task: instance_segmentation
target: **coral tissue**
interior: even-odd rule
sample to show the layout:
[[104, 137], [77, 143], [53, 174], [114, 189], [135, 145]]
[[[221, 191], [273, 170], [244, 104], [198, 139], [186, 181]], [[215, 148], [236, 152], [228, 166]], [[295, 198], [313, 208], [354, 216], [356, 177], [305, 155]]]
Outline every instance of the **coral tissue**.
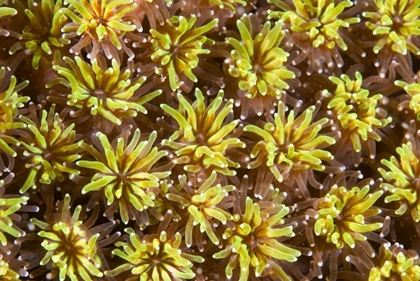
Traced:
[[0, 280], [117, 281], [180, 281], [184, 280], [283, 281], [341, 280], [382, 281], [420, 281], [420, 0], [30, 0], [0, 0]]

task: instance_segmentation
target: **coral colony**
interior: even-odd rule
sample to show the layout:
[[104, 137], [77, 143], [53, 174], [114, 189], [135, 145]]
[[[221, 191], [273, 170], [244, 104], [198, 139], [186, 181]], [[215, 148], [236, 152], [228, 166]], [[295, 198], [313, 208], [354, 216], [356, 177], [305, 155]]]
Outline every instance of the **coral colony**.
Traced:
[[0, 280], [141, 281], [221, 280], [306, 281], [315, 280], [420, 281], [420, 0], [32, 0], [0, 0]]

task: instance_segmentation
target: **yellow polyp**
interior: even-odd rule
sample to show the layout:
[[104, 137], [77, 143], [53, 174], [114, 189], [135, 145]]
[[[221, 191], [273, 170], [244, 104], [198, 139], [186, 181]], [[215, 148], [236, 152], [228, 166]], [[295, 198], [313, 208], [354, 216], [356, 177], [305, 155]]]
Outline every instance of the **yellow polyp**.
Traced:
[[[223, 204], [229, 199], [229, 193], [235, 188], [232, 186], [222, 186], [219, 184], [215, 184], [217, 176], [216, 172], [213, 172], [201, 185], [193, 194], [186, 193], [174, 194], [172, 189], [170, 189], [167, 198], [171, 201], [181, 203], [188, 209], [189, 217], [185, 232], [185, 238], [187, 245], [191, 245], [194, 242], [193, 235], [194, 228], [198, 227], [202, 233], [206, 233], [212, 243], [216, 245], [220, 243], [218, 236], [215, 233], [214, 223], [218, 221], [224, 224], [233, 219], [231, 213], [218, 206]], [[181, 182], [179, 189], [183, 188], [188, 191]], [[182, 182], [186, 180], [184, 177]]]
[[369, 275], [368, 281], [379, 281], [385, 279], [398, 279], [412, 281], [417, 280], [420, 276], [420, 267], [418, 264], [418, 255], [415, 251], [411, 250], [405, 250], [402, 246], [397, 243], [391, 245], [383, 244], [379, 251], [379, 264], [371, 269]]
[[403, 215], [411, 209], [411, 215], [414, 221], [419, 221], [419, 210], [420, 206], [416, 188], [414, 182], [418, 180], [418, 176], [415, 171], [419, 171], [420, 167], [420, 163], [418, 151], [414, 150], [414, 146], [412, 142], [408, 142], [397, 148], [396, 151], [399, 155], [399, 159], [393, 156], [391, 156], [390, 160], [382, 159], [381, 163], [386, 168], [379, 168], [378, 170], [385, 182], [380, 186], [387, 191], [387, 195], [385, 198], [385, 203], [400, 202], [400, 207], [394, 212], [399, 215]]
[[[123, 19], [125, 15], [135, 10], [137, 5], [131, 1], [113, 1], [107, 0], [98, 2], [95, 0], [83, 0], [80, 2], [73, 0], [66, 1], [71, 5], [71, 9], [66, 7], [61, 9], [60, 12], [72, 20], [73, 22], [65, 25], [62, 29], [65, 34], [71, 34], [75, 32], [84, 39], [90, 38], [88, 43], [93, 43], [93, 45], [99, 44], [99, 48], [103, 50], [108, 58], [112, 56], [113, 50], [122, 50], [123, 36], [127, 33], [135, 30], [136, 26]], [[97, 53], [94, 53], [92, 58], [96, 58]], [[130, 52], [128, 55], [132, 55]]]
[[[182, 76], [192, 81], [197, 79], [192, 70], [197, 67], [199, 60], [199, 55], [204, 54], [208, 54], [209, 50], [204, 48], [203, 44], [212, 45], [215, 43], [204, 35], [217, 26], [218, 20], [215, 19], [200, 27], [195, 27], [195, 23], [197, 19], [197, 15], [193, 15], [188, 19], [182, 16], [173, 16], [167, 20], [167, 25], [161, 26], [151, 30], [151, 41], [153, 45], [152, 49], [153, 51], [151, 57], [153, 61], [161, 65], [165, 72], [165, 74], [169, 79], [171, 89], [174, 91], [181, 87]], [[173, 48], [177, 50], [175, 54]]]
[[223, 96], [223, 91], [219, 91], [217, 96], [207, 107], [202, 91], [197, 88], [195, 94], [197, 98], [195, 102], [191, 104], [180, 94], [178, 96], [180, 103], [178, 110], [164, 104], [160, 107], [173, 118], [179, 124], [179, 129], [172, 134], [168, 140], [164, 140], [164, 145], [174, 149], [177, 156], [177, 164], [185, 164], [184, 169], [190, 172], [199, 172], [201, 169], [209, 171], [214, 169], [225, 175], [232, 175], [232, 168], [238, 167], [239, 163], [231, 161], [226, 154], [226, 150], [236, 148], [243, 147], [244, 143], [237, 138], [231, 138], [229, 137], [238, 125], [238, 121], [233, 121], [227, 124], [225, 121], [232, 109], [232, 101], [228, 101], [225, 105], [222, 106]]
[[[202, 257], [195, 255], [185, 253], [179, 248], [181, 240], [181, 236], [178, 232], [174, 236], [170, 237], [164, 231], [159, 235], [146, 236], [140, 240], [139, 236], [131, 229], [126, 229], [126, 233], [130, 233], [130, 239], [129, 243], [123, 242], [118, 242], [117, 246], [123, 249], [114, 249], [113, 254], [123, 259], [127, 262], [107, 272], [106, 275], [111, 276], [115, 276], [131, 269], [131, 275], [139, 275], [139, 278], [147, 278], [147, 280], [181, 280], [192, 279], [196, 276], [192, 270], [193, 262], [200, 263], [204, 261]], [[156, 260], [160, 260], [162, 262], [155, 263]]]
[[234, 38], [227, 38], [226, 41], [235, 49], [231, 52], [234, 64], [230, 65], [229, 70], [229, 74], [234, 77], [239, 79], [238, 84], [240, 89], [246, 92], [246, 97], [250, 99], [267, 95], [272, 96], [278, 96], [277, 92], [288, 87], [287, 83], [283, 81], [293, 77], [294, 73], [286, 68], [283, 64], [287, 59], [288, 54], [279, 47], [280, 44], [285, 35], [281, 32], [282, 24], [278, 21], [272, 29], [270, 29], [270, 23], [266, 21], [260, 33], [254, 36], [252, 21], [250, 17], [246, 16], [236, 22], [243, 44]]
[[[316, 148], [319, 146], [324, 147], [326, 144], [331, 145], [335, 143], [335, 139], [331, 137], [317, 134], [327, 123], [327, 119], [321, 119], [311, 124], [313, 117], [314, 106], [309, 108], [296, 119], [292, 110], [286, 118], [283, 102], [279, 102], [277, 113], [274, 116], [274, 123], [267, 122], [263, 129], [253, 125], [248, 125], [244, 127], [244, 131], [251, 132], [258, 136], [261, 140], [256, 144], [251, 152], [251, 158], [257, 159], [249, 164], [252, 168], [261, 167], [265, 164], [279, 181], [283, 179], [282, 173], [288, 173], [289, 169], [302, 169], [293, 167], [297, 164], [301, 167], [306, 167], [309, 169], [321, 170], [325, 169], [321, 164], [323, 160], [332, 160], [332, 155], [328, 152]], [[282, 167], [280, 171], [277, 167]], [[287, 168], [283, 167], [287, 164]]]
[[31, 164], [29, 175], [20, 191], [25, 193], [30, 187], [34, 187], [39, 180], [39, 182], [47, 185], [57, 181], [63, 181], [65, 178], [64, 174], [80, 174], [79, 170], [67, 166], [80, 158], [79, 149], [80, 141], [76, 141], [75, 131], [73, 130], [74, 126], [64, 127], [62, 121], [55, 112], [55, 105], [53, 105], [48, 112], [44, 110], [38, 125], [26, 117], [22, 116], [21, 120], [26, 123], [30, 132], [30, 136], [33, 137], [34, 143], [30, 143], [22, 142], [23, 147], [26, 149], [24, 153], [27, 157], [27, 161]]
[[331, 109], [334, 118], [338, 119], [339, 129], [344, 134], [348, 135], [353, 145], [353, 149], [357, 152], [362, 151], [362, 144], [371, 140], [380, 141], [381, 139], [377, 131], [390, 123], [392, 119], [385, 117], [379, 117], [377, 110], [380, 104], [379, 101], [384, 97], [380, 94], [371, 95], [367, 89], [364, 89], [362, 83], [363, 79], [360, 73], [356, 71], [355, 76], [356, 80], [352, 80], [347, 75], [343, 75], [339, 78], [331, 76], [330, 79], [336, 86], [335, 92], [331, 93], [325, 92], [325, 95], [328, 99], [328, 108]]
[[375, 53], [378, 53], [385, 48], [389, 48], [394, 52], [406, 55], [407, 53], [407, 49], [416, 56], [420, 50], [412, 41], [412, 36], [419, 33], [420, 27], [417, 22], [420, 10], [419, 1], [403, 1], [403, 2], [392, 0], [380, 0], [378, 1], [374, 1], [374, 10], [370, 12], [366, 12], [362, 13], [363, 17], [367, 18], [366, 25], [375, 35], [379, 35], [379, 38], [374, 48]]
[[121, 125], [124, 119], [136, 116], [137, 112], [148, 113], [143, 105], [160, 94], [160, 89], [141, 96], [136, 93], [145, 81], [145, 77], [132, 81], [131, 71], [121, 71], [120, 67], [115, 60], [111, 60], [111, 67], [107, 68], [95, 59], [91, 65], [84, 61], [80, 57], [76, 57], [74, 61], [66, 56], [64, 59], [69, 67], [53, 66], [56, 71], [67, 79], [69, 83], [65, 83], [59, 79], [51, 81], [46, 87], [50, 87], [56, 84], [63, 84], [68, 88], [71, 93], [67, 96], [68, 99], [67, 104], [78, 109], [85, 110], [89, 110], [91, 115], [99, 115], [117, 125]]
[[29, 82], [27, 80], [17, 85], [17, 80], [15, 76], [11, 75], [10, 80], [5, 80], [7, 71], [5, 67], [0, 67], [0, 82], [5, 86], [0, 91], [0, 150], [13, 157], [17, 156], [16, 151], [9, 145], [19, 145], [19, 141], [7, 132], [13, 129], [22, 129], [27, 126], [25, 123], [17, 120], [16, 118], [19, 113], [19, 109], [25, 106], [25, 105], [31, 98], [27, 96], [22, 96], [18, 93], [27, 86]]
[[[91, 182], [83, 187], [82, 193], [97, 191], [103, 191], [109, 206], [116, 201], [119, 202], [119, 211], [125, 224], [130, 220], [128, 214], [134, 210], [141, 211], [146, 207], [154, 207], [155, 194], [150, 188], [160, 186], [160, 180], [164, 179], [170, 175], [170, 171], [155, 172], [151, 171], [156, 163], [161, 159], [167, 155], [167, 151], [159, 151], [157, 147], [152, 148], [157, 136], [156, 132], [152, 132], [147, 140], [140, 141], [141, 137], [140, 129], [136, 129], [130, 141], [126, 144], [122, 137], [118, 138], [116, 145], [112, 145], [105, 134], [100, 133], [96, 136], [101, 146], [99, 151], [91, 145], [82, 145], [83, 149], [95, 157], [96, 161], [91, 161], [81, 160], [77, 162], [78, 166], [96, 171], [96, 173], [92, 178]], [[104, 155], [100, 154], [103, 149]]]
[[38, 0], [36, 1], [28, 1], [28, 6], [25, 10], [25, 18], [23, 18], [25, 26], [21, 29], [23, 30], [20, 40], [12, 45], [10, 49], [12, 53], [14, 53], [19, 50], [29, 52], [30, 56], [32, 56], [32, 66], [34, 69], [38, 69], [40, 64], [42, 65], [46, 64], [48, 60], [52, 59], [56, 56], [61, 56], [61, 50], [65, 50], [64, 46], [70, 44], [70, 40], [62, 37], [61, 29], [67, 19], [66, 17], [59, 13], [59, 12], [63, 5], [61, 0], [57, 1], [47, 0]]
[[75, 211], [72, 217], [70, 217], [69, 210], [70, 196], [66, 194], [63, 204], [63, 210], [61, 214], [61, 221], [57, 222], [52, 225], [32, 218], [31, 222], [42, 229], [37, 236], [44, 238], [41, 246], [47, 251], [39, 264], [44, 265], [50, 263], [52, 267], [58, 268], [61, 281], [68, 277], [72, 280], [77, 280], [81, 278], [84, 280], [92, 280], [92, 276], [100, 277], [104, 275], [101, 270], [102, 264], [100, 259], [97, 255], [97, 245], [96, 243], [99, 233], [88, 237], [85, 231], [81, 231], [80, 227], [84, 222], [79, 221], [80, 205]]
[[[28, 197], [22, 197], [18, 198], [2, 198], [0, 204], [0, 242], [3, 246], [7, 245], [8, 240], [4, 234], [5, 233], [17, 238], [22, 236], [21, 230], [17, 229], [12, 220], [15, 212], [17, 212], [21, 207], [23, 205], [28, 201]], [[2, 189], [5, 187], [1, 187]]]
[[399, 87], [403, 88], [410, 98], [409, 107], [417, 116], [417, 120], [420, 120], [420, 84], [416, 81], [413, 83], [408, 83], [404, 81], [398, 80], [393, 83]]
[[[300, 49], [308, 54], [313, 53], [321, 55], [326, 50], [338, 49], [343, 50], [347, 50], [346, 36], [341, 32], [360, 22], [359, 17], [349, 17], [345, 18], [343, 15], [353, 4], [351, 0], [346, 0], [338, 2], [331, 0], [320, 1], [306, 0], [296, 0], [291, 3], [278, 0], [269, 0], [268, 2], [274, 4], [279, 10], [269, 11], [268, 16], [269, 19], [279, 19], [287, 25], [286, 29], [292, 38], [296, 39], [296, 45], [302, 45]], [[321, 73], [325, 67], [331, 69], [334, 65], [339, 66], [342, 60], [342, 57], [334, 57], [333, 52], [329, 52], [334, 61], [332, 65], [319, 61], [317, 56], [307, 55], [310, 65], [315, 65], [314, 70]], [[310, 44], [310, 48], [308, 48], [308, 40]]]
[[342, 248], [347, 244], [350, 248], [354, 248], [357, 242], [366, 240], [366, 236], [362, 234], [378, 230], [383, 227], [382, 223], [368, 223], [364, 221], [370, 217], [380, 213], [380, 210], [372, 207], [376, 201], [380, 198], [383, 192], [379, 191], [369, 195], [369, 186], [364, 186], [361, 190], [358, 186], [348, 190], [343, 186], [339, 187], [335, 185], [325, 197], [317, 200], [315, 204], [318, 216], [315, 221], [314, 230], [315, 235], [325, 237], [326, 241], [333, 244], [338, 248]]
[[[229, 259], [229, 263], [225, 270], [226, 277], [231, 276], [234, 269], [239, 265], [239, 280], [248, 280], [249, 276], [251, 270], [255, 271], [255, 276], [260, 276], [268, 264], [277, 260], [284, 260], [289, 262], [293, 262], [301, 255], [300, 251], [291, 248], [277, 241], [280, 237], [290, 237], [294, 235], [292, 226], [280, 227], [285, 222], [281, 219], [289, 213], [289, 209], [283, 205], [279, 208], [279, 212], [274, 214], [266, 214], [265, 210], [261, 210], [258, 204], [253, 202], [251, 198], [247, 197], [246, 202], [246, 207], [243, 213], [235, 224], [235, 229], [227, 228], [224, 233], [223, 238], [227, 244], [224, 249], [212, 255], [216, 259]], [[286, 274], [282, 270], [280, 274]], [[263, 221], [262, 217], [266, 218]], [[257, 245], [255, 248], [254, 243]]]

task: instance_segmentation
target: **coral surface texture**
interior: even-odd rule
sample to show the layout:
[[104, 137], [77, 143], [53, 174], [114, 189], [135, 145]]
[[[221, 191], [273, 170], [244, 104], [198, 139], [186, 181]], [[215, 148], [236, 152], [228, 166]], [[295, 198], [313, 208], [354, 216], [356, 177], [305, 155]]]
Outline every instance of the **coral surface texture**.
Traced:
[[0, 281], [345, 281], [420, 281], [420, 0], [0, 0]]

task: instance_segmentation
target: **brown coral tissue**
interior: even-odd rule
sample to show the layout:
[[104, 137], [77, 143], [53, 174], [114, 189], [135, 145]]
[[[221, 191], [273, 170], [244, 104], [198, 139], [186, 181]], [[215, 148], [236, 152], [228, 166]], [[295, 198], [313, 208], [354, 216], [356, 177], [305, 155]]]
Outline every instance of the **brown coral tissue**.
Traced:
[[181, 281], [186, 280], [261, 281], [420, 281], [420, 0], [0, 0], [0, 281]]

